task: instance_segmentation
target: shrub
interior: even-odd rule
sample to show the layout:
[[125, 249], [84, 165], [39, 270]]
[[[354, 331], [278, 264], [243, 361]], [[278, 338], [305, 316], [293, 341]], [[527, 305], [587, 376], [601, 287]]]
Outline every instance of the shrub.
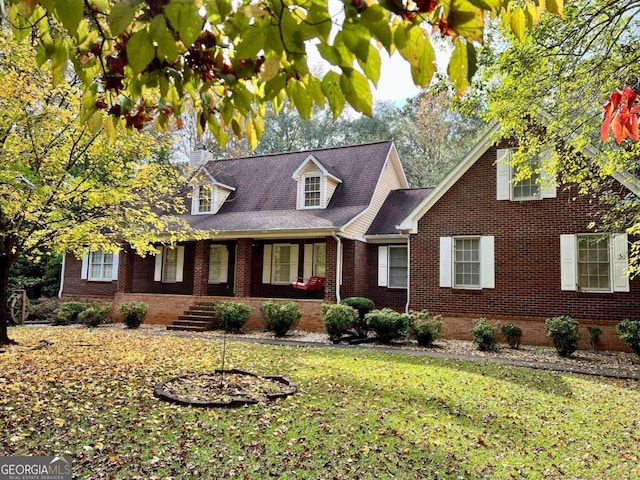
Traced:
[[511, 348], [515, 349], [519, 349], [520, 342], [522, 335], [522, 329], [514, 324], [506, 324], [501, 326], [501, 332], [504, 337]]
[[426, 309], [419, 312], [410, 312], [410, 331], [415, 337], [418, 343], [418, 345], [427, 347], [432, 346], [435, 341], [438, 337], [443, 323], [441, 315], [429, 316], [429, 313]]
[[148, 311], [148, 307], [145, 303], [139, 302], [122, 303], [119, 308], [120, 311], [123, 316], [123, 321], [128, 328], [133, 329], [138, 328], [143, 322]]
[[93, 303], [77, 315], [78, 321], [91, 328], [94, 328], [104, 323], [110, 323], [110, 319], [108, 315], [112, 307], [110, 303], [103, 304], [97, 303]]
[[579, 337], [578, 327], [580, 323], [569, 316], [557, 316], [559, 317], [548, 318], [545, 323], [548, 335], [552, 340], [555, 347], [559, 355], [563, 357], [567, 357], [574, 353], [577, 349]]
[[474, 325], [472, 329], [472, 333], [474, 338], [474, 342], [478, 345], [479, 350], [484, 351], [497, 351], [497, 337], [498, 327], [490, 324], [488, 322], [485, 318], [474, 319]]
[[590, 349], [595, 352], [598, 348], [599, 340], [602, 330], [598, 327], [588, 326], [590, 327], [587, 327], [589, 334], [589, 341]]
[[296, 302], [290, 301], [278, 304], [273, 302], [268, 301], [263, 303], [262, 308], [263, 319], [266, 329], [274, 332], [276, 337], [281, 337], [286, 335], [289, 330], [294, 329], [302, 315], [302, 311], [299, 308]]
[[251, 313], [251, 308], [245, 304], [237, 302], [221, 302], [216, 304], [215, 308], [219, 316], [220, 325], [228, 332], [238, 333], [247, 321]]
[[636, 321], [628, 319], [625, 319], [616, 326], [616, 330], [621, 340], [625, 342], [634, 353], [640, 355], [640, 321]]
[[55, 325], [68, 325], [78, 322], [78, 315], [90, 306], [88, 303], [75, 301], [69, 301], [61, 304], [55, 312], [52, 324]]
[[352, 328], [354, 323], [358, 321], [358, 313], [356, 309], [347, 305], [341, 304], [323, 304], [322, 306], [323, 326], [332, 341], [335, 341]]
[[357, 310], [358, 314], [357, 320], [354, 324], [353, 327], [356, 333], [360, 337], [366, 337], [368, 333], [369, 329], [366, 318], [366, 314], [370, 312], [375, 306], [373, 301], [367, 298], [361, 297], [350, 297], [342, 300], [340, 303], [351, 307]]
[[52, 322], [54, 321], [56, 311], [60, 308], [61, 303], [59, 299], [55, 298], [44, 298], [44, 297], [32, 302], [29, 307], [29, 317], [34, 320]]
[[403, 313], [399, 313], [389, 308], [385, 308], [381, 310], [373, 310], [365, 316], [369, 328], [374, 331], [379, 339], [384, 342], [389, 342], [395, 339], [406, 335], [409, 322], [409, 315]]

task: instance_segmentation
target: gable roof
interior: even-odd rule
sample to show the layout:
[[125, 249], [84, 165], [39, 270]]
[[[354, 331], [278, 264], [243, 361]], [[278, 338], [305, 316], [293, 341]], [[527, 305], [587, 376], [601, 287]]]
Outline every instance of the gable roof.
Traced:
[[376, 235], [391, 235], [399, 233], [397, 227], [416, 207], [422, 201], [435, 189], [432, 186], [427, 188], [416, 188], [396, 190], [390, 192], [382, 207], [366, 234], [367, 236]]
[[304, 170], [309, 163], [313, 163], [321, 172], [323, 176], [332, 178], [336, 183], [340, 183], [343, 181], [337, 176], [337, 172], [331, 167], [327, 168], [319, 161], [315, 158], [313, 154], [310, 154], [300, 165], [294, 172], [292, 175], [292, 178], [297, 179], [302, 171]]
[[[193, 228], [223, 232], [266, 232], [281, 230], [321, 230], [334, 231], [339, 229], [369, 206], [385, 164], [393, 146], [391, 141], [314, 150], [210, 161], [205, 166], [210, 175], [218, 181], [227, 185], [234, 186], [235, 190], [215, 215], [182, 215]], [[342, 180], [336, 189], [326, 209], [308, 210], [296, 210], [297, 181], [291, 176], [311, 155], [331, 174]], [[185, 205], [190, 205], [191, 199], [184, 195]]]
[[433, 190], [430, 195], [423, 199], [407, 216], [401, 223], [397, 225], [398, 230], [410, 233], [417, 233], [417, 225], [420, 218], [448, 192], [448, 191], [475, 163], [495, 142], [495, 136], [501, 128], [498, 122], [494, 122], [489, 126], [488, 130], [463, 159]]

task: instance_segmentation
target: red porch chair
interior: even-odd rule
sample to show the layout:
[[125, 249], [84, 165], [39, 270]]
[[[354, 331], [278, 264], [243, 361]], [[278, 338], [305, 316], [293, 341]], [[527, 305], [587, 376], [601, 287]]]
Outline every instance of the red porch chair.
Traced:
[[297, 277], [296, 283], [293, 283], [293, 287], [297, 289], [309, 291], [316, 291], [321, 290], [324, 286], [325, 281], [325, 277], [311, 276], [305, 282], [303, 277]]

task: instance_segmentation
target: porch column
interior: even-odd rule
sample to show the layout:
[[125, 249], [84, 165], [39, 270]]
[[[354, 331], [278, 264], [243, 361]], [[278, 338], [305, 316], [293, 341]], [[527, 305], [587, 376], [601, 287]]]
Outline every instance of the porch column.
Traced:
[[130, 245], [125, 244], [120, 252], [119, 252], [117, 292], [120, 293], [132, 293], [134, 254]]
[[252, 256], [252, 249], [253, 239], [238, 239], [236, 247], [236, 265], [235, 288], [235, 295], [238, 297], [250, 297], [251, 291]]
[[336, 262], [338, 253], [337, 242], [333, 237], [326, 237], [326, 273], [324, 289], [324, 300], [328, 303], [336, 303], [336, 295], [337, 275]]
[[193, 295], [202, 296], [206, 296], [208, 291], [209, 264], [210, 242], [209, 240], [198, 240], [195, 246], [193, 288]]

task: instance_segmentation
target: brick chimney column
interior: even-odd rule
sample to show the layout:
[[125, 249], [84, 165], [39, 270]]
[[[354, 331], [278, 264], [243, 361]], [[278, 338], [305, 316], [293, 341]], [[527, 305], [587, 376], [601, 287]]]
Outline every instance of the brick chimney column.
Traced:
[[338, 253], [337, 242], [334, 238], [329, 236], [330, 237], [326, 237], [326, 276], [324, 288], [324, 301], [331, 303], [336, 303], [336, 298], [337, 270], [336, 265], [337, 257]]
[[209, 262], [210, 244], [210, 240], [197, 240], [195, 247], [193, 289], [193, 295], [200, 296], [206, 296], [208, 291]]
[[130, 245], [125, 244], [119, 254], [117, 292], [120, 293], [130, 293], [132, 290], [134, 253]]

